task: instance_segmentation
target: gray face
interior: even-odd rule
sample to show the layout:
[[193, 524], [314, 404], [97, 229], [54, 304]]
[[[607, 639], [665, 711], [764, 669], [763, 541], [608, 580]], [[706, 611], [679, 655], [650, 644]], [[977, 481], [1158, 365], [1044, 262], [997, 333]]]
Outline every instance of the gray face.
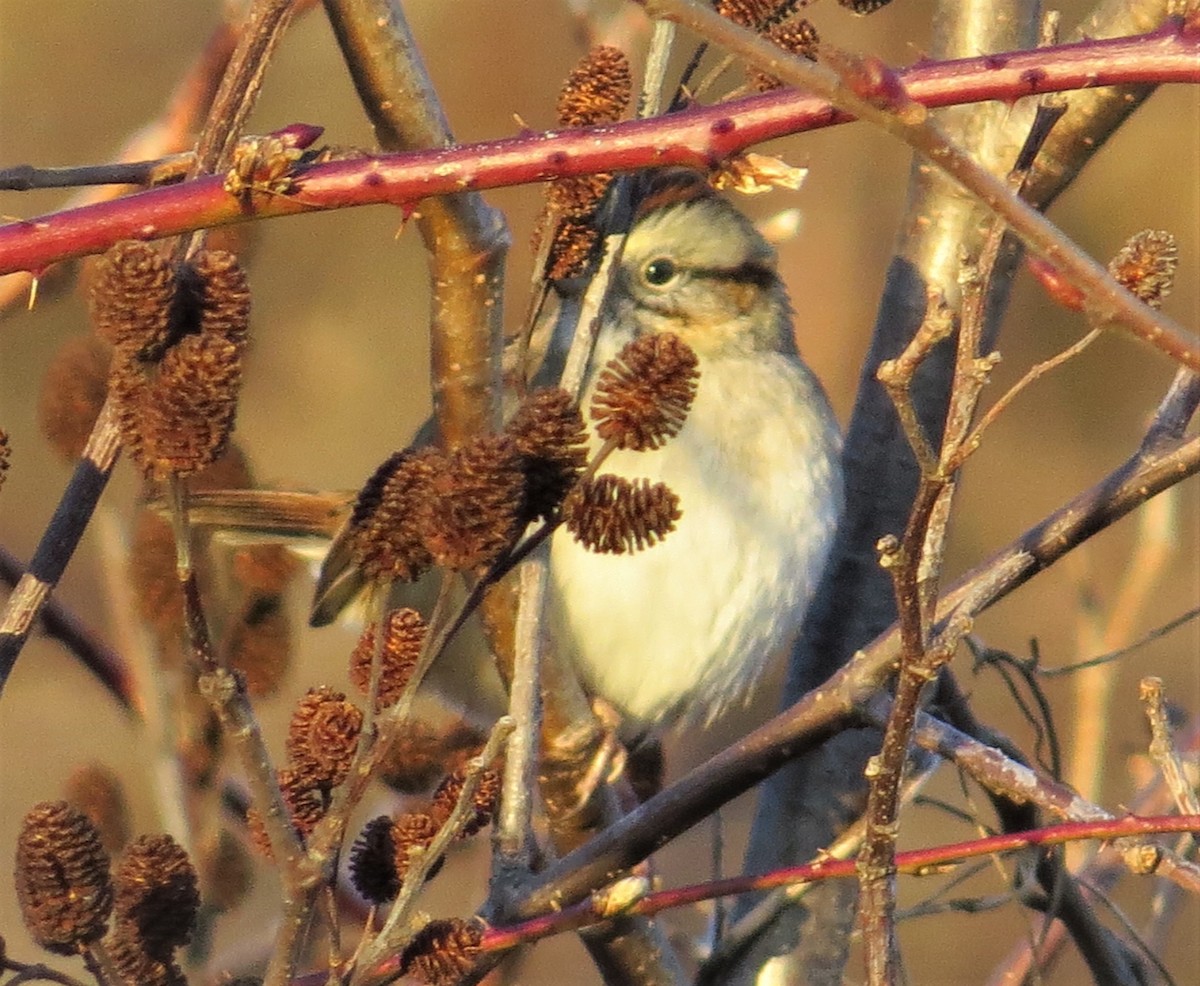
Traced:
[[780, 329], [786, 330], [788, 306], [776, 272], [775, 252], [740, 213], [717, 196], [706, 195], [655, 208], [636, 223], [626, 242], [619, 277], [615, 316], [618, 324], [631, 325], [635, 332], [666, 331], [677, 333], [702, 356], [781, 348]]

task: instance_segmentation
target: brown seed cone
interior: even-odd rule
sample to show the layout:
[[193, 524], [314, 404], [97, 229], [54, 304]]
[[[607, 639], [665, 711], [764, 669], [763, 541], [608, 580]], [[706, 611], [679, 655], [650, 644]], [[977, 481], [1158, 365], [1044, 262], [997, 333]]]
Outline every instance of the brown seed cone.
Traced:
[[[319, 784], [301, 771], [290, 768], [284, 768], [277, 771], [277, 779], [283, 800], [288, 809], [293, 827], [302, 840], [311, 834], [328, 809], [328, 803]], [[272, 859], [273, 855], [262, 818], [256, 809], [251, 808], [247, 813], [247, 830], [252, 844], [266, 859]]]
[[663, 483], [651, 483], [645, 479], [632, 481], [609, 473], [582, 481], [564, 504], [563, 512], [566, 525], [576, 539], [594, 552], [619, 554], [634, 552], [653, 545], [667, 535], [681, 516], [678, 497]]
[[401, 727], [399, 734], [378, 768], [380, 779], [400, 793], [414, 794], [426, 791], [445, 774], [460, 767], [479, 750], [485, 738], [476, 728], [462, 720], [440, 729], [420, 720], [413, 720]]
[[[388, 707], [398, 700], [408, 683], [417, 662], [423, 642], [428, 631], [428, 625], [415, 609], [402, 608], [388, 612], [385, 622], [385, 631], [380, 658], [380, 677], [376, 702], [378, 711]], [[351, 655], [349, 677], [363, 695], [368, 693], [372, 665], [376, 643], [377, 624], [371, 623], [365, 627]]]
[[379, 467], [360, 492], [350, 522], [353, 557], [367, 579], [379, 582], [395, 581], [414, 582], [432, 563], [432, 558], [424, 543], [419, 519], [424, 503], [428, 498], [432, 477], [444, 462], [441, 453], [432, 447], [418, 450], [408, 449], [394, 454]]
[[581, 276], [589, 269], [594, 250], [599, 238], [599, 233], [591, 219], [574, 217], [568, 217], [556, 224], [553, 242], [549, 250], [546, 277], [552, 281], [561, 281]]
[[250, 307], [250, 290], [246, 276], [234, 254], [219, 250], [206, 250], [199, 253], [191, 263], [192, 270], [200, 285], [199, 311], [198, 315], [199, 329], [202, 334], [214, 334], [239, 346], [243, 345], [249, 330]]
[[436, 564], [456, 571], [473, 571], [490, 565], [514, 543], [522, 529], [521, 510], [525, 483], [521, 457], [513, 440], [508, 435], [481, 435], [470, 440], [447, 456], [444, 468], [433, 478], [422, 514], [422, 532], [425, 545]]
[[716, 10], [722, 16], [750, 30], [760, 30], [766, 27], [777, 14], [780, 8], [793, 6], [791, 0], [718, 0]]
[[[498, 770], [489, 767], [482, 772], [472, 802], [473, 812], [460, 833], [461, 838], [472, 836], [492, 822], [499, 799], [501, 776]], [[433, 794], [430, 807], [430, 816], [441, 826], [448, 820], [461, 795], [467, 776], [466, 767], [460, 767], [445, 777]]]
[[58, 954], [74, 954], [103, 937], [113, 901], [113, 892], [109, 872], [109, 857], [102, 845], [99, 832], [84, 814], [64, 801], [37, 803], [25, 816], [18, 836], [14, 877], [20, 910], [31, 935], [40, 946]]
[[400, 889], [400, 880], [395, 867], [395, 848], [392, 819], [386, 815], [380, 815], [366, 824], [351, 848], [349, 860], [349, 873], [351, 882], [359, 894], [372, 905], [379, 905], [395, 898]]
[[323, 787], [336, 787], [347, 775], [356, 749], [363, 722], [362, 712], [341, 693], [324, 686], [309, 690], [297, 706], [292, 716], [286, 741], [286, 749], [293, 766]]
[[138, 935], [138, 927], [128, 922], [117, 922], [112, 932], [105, 940], [105, 947], [114, 966], [121, 975], [124, 982], [144, 986], [187, 986], [187, 981], [182, 971], [169, 955], [164, 961], [153, 957], [146, 951]]
[[97, 334], [114, 345], [126, 348], [134, 359], [150, 360], [158, 357], [171, 340], [176, 280], [175, 275], [166, 259], [151, 245], [138, 241], [124, 241], [116, 244], [99, 261], [93, 274], [91, 289], [91, 315]]
[[143, 412], [150, 383], [146, 371], [146, 364], [137, 358], [132, 346], [117, 346], [114, 351], [110, 366], [107, 388], [108, 396], [112, 403], [116, 425], [121, 437], [121, 443], [128, 458], [145, 471], [148, 458], [147, 443], [144, 429]]
[[66, 800], [85, 814], [96, 828], [106, 851], [110, 853], [118, 851], [128, 842], [130, 835], [129, 809], [120, 780], [115, 773], [101, 763], [95, 762], [77, 767], [67, 779], [64, 792]]
[[570, 73], [563, 85], [557, 101], [557, 118], [560, 127], [579, 127], [616, 122], [625, 111], [632, 95], [632, 81], [628, 59], [620, 49], [605, 45], [593, 47]]
[[[426, 849], [438, 833], [440, 826], [427, 812], [407, 812], [396, 818], [393, 823], [391, 833], [394, 849], [393, 861], [398, 881], [402, 883], [410, 865], [412, 851]], [[432, 879], [441, 868], [442, 863], [439, 859], [429, 870], [427, 879]]]
[[617, 447], [641, 451], [657, 449], [682, 428], [695, 394], [699, 375], [697, 358], [691, 348], [678, 337], [670, 333], [655, 333], [639, 337], [626, 344], [601, 372], [589, 411], [601, 439], [616, 441]]
[[224, 646], [224, 664], [243, 675], [247, 694], [253, 698], [264, 698], [275, 694], [283, 683], [291, 665], [292, 649], [292, 628], [279, 595], [252, 593], [230, 630]]
[[188, 943], [195, 925], [200, 903], [197, 875], [184, 849], [169, 835], [139, 837], [125, 850], [113, 875], [115, 894], [114, 908], [118, 921], [133, 926], [146, 954], [161, 962], [168, 962], [176, 949]]
[[552, 514], [575, 483], [587, 462], [587, 436], [582, 416], [575, 402], [567, 392], [556, 387], [535, 391], [527, 396], [506, 428], [522, 457], [525, 476], [525, 494], [522, 520], [526, 522]]
[[[820, 37], [814, 25], [804, 17], [792, 17], [771, 25], [766, 32], [766, 37], [787, 52], [815, 61], [820, 43]], [[782, 86], [782, 82], [777, 77], [758, 70], [751, 70], [746, 77], [751, 88], [760, 92], [767, 92]]]
[[1155, 309], [1161, 307], [1162, 301], [1172, 288], [1178, 261], [1177, 240], [1170, 232], [1146, 229], [1132, 236], [1108, 265], [1109, 271], [1115, 279], [1146, 304]]
[[39, 423], [44, 436], [64, 459], [74, 460], [80, 457], [106, 398], [109, 368], [112, 357], [112, 345], [93, 334], [85, 333], [67, 339], [57, 351], [43, 377], [38, 410]]
[[859, 15], [868, 15], [889, 4], [892, 0], [838, 0], [839, 5], [844, 7]]
[[403, 950], [400, 961], [401, 970], [418, 981], [433, 986], [454, 986], [475, 966], [485, 925], [477, 919], [456, 919], [432, 920], [413, 937]]
[[159, 376], [148, 385], [141, 399], [140, 420], [142, 444], [131, 449], [134, 455], [142, 454], [139, 463], [145, 471], [164, 475], [190, 475], [210, 465], [225, 451], [233, 429], [242, 374], [242, 344], [217, 333], [188, 335], [167, 352], [159, 365]]
[[573, 217], [591, 220], [612, 181], [613, 175], [605, 173], [563, 177], [550, 182], [547, 188], [547, 208], [560, 217]]

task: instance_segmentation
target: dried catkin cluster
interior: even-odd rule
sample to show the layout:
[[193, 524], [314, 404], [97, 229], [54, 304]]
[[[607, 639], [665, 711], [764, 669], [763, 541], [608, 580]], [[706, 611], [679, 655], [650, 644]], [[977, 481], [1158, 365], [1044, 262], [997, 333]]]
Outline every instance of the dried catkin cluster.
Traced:
[[[593, 550], [612, 554], [650, 547], [672, 530], [680, 515], [678, 498], [665, 485], [606, 476], [582, 480], [588, 456], [585, 427], [577, 405], [565, 391], [550, 389], [529, 394], [502, 434], [477, 437], [449, 454], [432, 449], [406, 450], [390, 456], [361, 490], [349, 524], [348, 543], [353, 557], [369, 580], [379, 583], [414, 580], [433, 564], [456, 570], [481, 572], [509, 552], [527, 523], [542, 518], [552, 521], [559, 512], [576, 538]], [[696, 393], [699, 374], [697, 356], [683, 340], [670, 333], [654, 333], [629, 342], [600, 372], [590, 411], [598, 436], [611, 448], [647, 451], [658, 449], [682, 428]], [[390, 617], [407, 621], [402, 659], [385, 646], [380, 693], [381, 707], [391, 703], [406, 681], [425, 630], [414, 622], [416, 613]], [[374, 647], [374, 629], [364, 635], [352, 659], [351, 678], [365, 691]]]
[[[301, 771], [288, 767], [276, 771], [276, 780], [295, 833], [303, 840], [310, 835], [324, 816], [329, 804], [329, 792]], [[252, 844], [266, 859], [273, 859], [273, 852], [263, 819], [256, 809], [252, 808], [247, 812], [247, 830]]]
[[432, 986], [453, 986], [474, 966], [479, 952], [485, 926], [477, 919], [443, 919], [429, 922], [411, 939], [401, 955], [400, 966], [403, 973], [422, 983]]
[[556, 510], [586, 465], [588, 455], [586, 429], [577, 405], [567, 392], [555, 387], [532, 392], [524, 401], [506, 428], [523, 459], [525, 481], [523, 517], [527, 521], [550, 517]]
[[[561, 280], [579, 276], [586, 271], [598, 236], [596, 221], [598, 207], [613, 177], [608, 173], [556, 179], [548, 185], [546, 207], [535, 231], [535, 245], [548, 235], [546, 277], [552, 280]], [[614, 123], [619, 120], [628, 106], [633, 91], [628, 58], [616, 47], [601, 45], [592, 49], [570, 73], [560, 92], [557, 104], [557, 123], [563, 129]]]
[[672, 531], [681, 514], [678, 497], [663, 483], [650, 483], [647, 479], [631, 480], [615, 475], [606, 474], [582, 482], [564, 506], [565, 523], [575, 538], [596, 553], [630, 553], [652, 546]]
[[477, 436], [448, 454], [432, 448], [396, 452], [378, 468], [359, 494], [349, 524], [349, 548], [356, 563], [371, 582], [413, 581], [434, 564], [457, 571], [483, 571], [511, 548], [530, 519], [551, 514], [574, 483], [586, 460], [584, 423], [573, 401], [562, 391], [541, 391], [531, 394], [503, 434]]
[[[351, 850], [349, 870], [352, 883], [363, 898], [375, 905], [386, 903], [397, 895], [416, 854], [425, 852], [439, 832], [448, 821], [461, 796], [468, 775], [465, 767], [444, 776], [425, 810], [409, 811], [394, 817], [384, 815], [371, 820], [363, 829]], [[491, 822], [499, 795], [501, 773], [495, 768], [485, 768], [479, 776], [468, 816], [457, 835], [461, 840], [475, 834]], [[430, 869], [427, 878], [435, 876], [443, 862], [439, 858]]]
[[621, 448], [639, 451], [657, 449], [680, 430], [694, 399], [699, 375], [697, 358], [691, 348], [678, 337], [669, 333], [656, 333], [640, 337], [627, 344], [600, 372], [590, 412], [599, 436]]
[[288, 758], [295, 769], [320, 787], [331, 788], [338, 786], [347, 775], [356, 749], [363, 722], [362, 712], [341, 693], [324, 686], [309, 690], [296, 707], [289, 726], [286, 743]]
[[379, 650], [380, 671], [376, 699], [376, 711], [389, 707], [400, 698], [416, 666], [429, 626], [415, 609], [401, 608], [387, 613], [382, 641], [377, 641], [377, 625], [372, 622], [364, 628], [351, 655], [349, 673], [352, 682], [364, 696], [368, 694], [372, 667], [377, 646]]
[[1108, 269], [1112, 276], [1128, 290], [1152, 308], [1159, 308], [1172, 287], [1178, 261], [1177, 241], [1170, 232], [1146, 229], [1132, 236], [1108, 265]]
[[[61, 954], [81, 953], [104, 937], [104, 949], [124, 981], [145, 986], [185, 986], [186, 980], [175, 960], [175, 951], [188, 943], [195, 926], [200, 905], [196, 874], [184, 850], [169, 836], [142, 836], [128, 845], [112, 873], [98, 830], [82, 812], [63, 801], [38, 803], [26, 815], [18, 839], [15, 872], [17, 894], [23, 917], [35, 940], [46, 949]], [[114, 919], [106, 935], [110, 913]]]
[[[717, 11], [724, 17], [763, 36], [788, 53], [815, 60], [820, 39], [815, 27], [809, 20], [798, 15], [798, 10], [808, 4], [795, 0], [718, 0]], [[763, 92], [778, 88], [783, 84], [778, 78], [752, 67], [747, 72], [747, 84], [756, 91]]]
[[355, 562], [369, 580], [379, 582], [410, 582], [416, 580], [432, 563], [432, 556], [424, 543], [420, 518], [424, 503], [428, 502], [431, 481], [442, 460], [439, 452], [433, 448], [396, 452], [376, 470], [359, 495], [350, 520], [351, 548]]
[[[309, 836], [328, 810], [332, 790], [345, 779], [353, 762], [363, 721], [362, 711], [348, 701], [345, 695], [324, 685], [309, 690], [296, 706], [290, 722], [286, 742], [288, 765], [277, 771], [276, 778], [294, 830], [302, 841]], [[252, 844], [269, 859], [273, 856], [264, 822], [256, 809], [251, 809], [246, 818]]]
[[[196, 920], [200, 904], [197, 875], [185, 851], [169, 835], [141, 836], [132, 842], [123, 854], [113, 874], [114, 892], [114, 928], [110, 939], [136, 945], [149, 963], [172, 964], [175, 951], [189, 942]], [[140, 975], [132, 978], [136, 983], [152, 981]]]
[[25, 816], [18, 837], [14, 872], [18, 902], [24, 920], [34, 940], [42, 947], [52, 952], [67, 955], [81, 952], [104, 935], [113, 902], [113, 890], [109, 870], [109, 857], [103, 846], [99, 832], [84, 814], [64, 801], [38, 803]]
[[[818, 31], [810, 21], [802, 17], [790, 17], [784, 20], [771, 24], [763, 33], [766, 38], [788, 53], [816, 61], [820, 42]], [[781, 80], [770, 74], [753, 68], [747, 74], [747, 84], [756, 91], [765, 92], [780, 88], [783, 84]]]
[[458, 571], [470, 571], [486, 568], [513, 544], [523, 528], [521, 510], [524, 493], [524, 477], [522, 457], [510, 435], [479, 435], [448, 454], [442, 468], [433, 477], [423, 517], [423, 540], [436, 565]]
[[92, 317], [98, 333], [115, 347], [108, 387], [126, 451], [148, 476], [190, 475], [215, 461], [226, 447], [233, 427], [248, 331], [250, 296], [245, 276], [233, 255], [220, 251], [203, 251], [181, 268], [172, 267], [153, 246], [133, 240], [115, 245], [100, 262], [92, 286]]

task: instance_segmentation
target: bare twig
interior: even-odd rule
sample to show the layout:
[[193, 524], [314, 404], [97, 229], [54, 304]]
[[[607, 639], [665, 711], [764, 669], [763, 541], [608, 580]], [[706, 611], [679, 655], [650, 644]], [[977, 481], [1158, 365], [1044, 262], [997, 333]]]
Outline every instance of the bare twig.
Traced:
[[1140, 686], [1140, 696], [1146, 708], [1146, 714], [1150, 724], [1152, 737], [1149, 751], [1152, 758], [1157, 765], [1180, 813], [1185, 814], [1200, 814], [1200, 799], [1188, 777], [1171, 737], [1171, 729], [1168, 722], [1162, 680], [1156, 677], [1147, 677], [1142, 679]]
[[[1018, 851], [1036, 846], [1058, 845], [1081, 839], [1114, 840], [1136, 839], [1155, 834], [1200, 832], [1200, 815], [1175, 815], [1142, 817], [1126, 815], [1091, 821], [1075, 821], [1017, 833], [1011, 833], [896, 854], [896, 871], [915, 875], [942, 872], [950, 865], [974, 857]], [[855, 863], [851, 860], [828, 858], [807, 865], [785, 869], [758, 876], [742, 876], [637, 896], [628, 906], [628, 913], [649, 914], [718, 897], [795, 884], [855, 876]], [[608, 915], [597, 913], [597, 900], [607, 899], [599, 896], [514, 926], [488, 929], [480, 946], [485, 951], [503, 951], [572, 928], [602, 920]]]
[[482, 751], [468, 763], [466, 776], [459, 796], [451, 813], [434, 838], [420, 853], [412, 856], [400, 891], [378, 936], [361, 957], [361, 967], [370, 968], [387, 953], [393, 953], [402, 948], [410, 933], [407, 928], [417, 893], [423, 886], [432, 868], [461, 833], [474, 811], [473, 800], [483, 775], [504, 748], [515, 725], [508, 717], [502, 717], [494, 726]]

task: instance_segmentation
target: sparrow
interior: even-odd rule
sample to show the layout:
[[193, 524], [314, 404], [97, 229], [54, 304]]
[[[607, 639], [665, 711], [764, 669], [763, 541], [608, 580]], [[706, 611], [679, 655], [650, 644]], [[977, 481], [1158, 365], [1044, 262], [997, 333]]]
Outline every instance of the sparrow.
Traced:
[[600, 370], [629, 340], [652, 333], [673, 333], [689, 345], [697, 357], [699, 373], [694, 401], [679, 433], [656, 450], [615, 452], [604, 462], [603, 471], [665, 483], [679, 496], [681, 517], [665, 540], [633, 555], [594, 554], [561, 528], [552, 536], [548, 619], [555, 644], [570, 657], [585, 686], [624, 716], [626, 731], [691, 723], [709, 723], [737, 700], [746, 698], [770, 658], [797, 633], [826, 561], [843, 500], [839, 430], [822, 387], [796, 350], [791, 303], [778, 272], [776, 253], [745, 216], [701, 181], [668, 176], [642, 202], [604, 306], [580, 406], [587, 408]]
[[[551, 537], [547, 623], [554, 644], [572, 663], [588, 691], [622, 716], [621, 734], [637, 738], [670, 726], [710, 722], [736, 701], [747, 698], [771, 657], [797, 633], [824, 566], [843, 502], [839, 430], [822, 387], [796, 350], [792, 310], [773, 249], [745, 216], [694, 173], [660, 172], [647, 182], [605, 301], [579, 404], [587, 410], [603, 367], [631, 340], [654, 333], [673, 333], [695, 352], [699, 373], [693, 402], [678, 434], [651, 451], [616, 450], [603, 463], [602, 472], [665, 483], [678, 497], [681, 516], [664, 540], [631, 554], [596, 554], [561, 526]], [[468, 624], [429, 672], [433, 685], [453, 702], [481, 719], [503, 712], [501, 688], [478, 627]], [[310, 502], [300, 494], [255, 507], [251, 496], [240, 503], [246, 526], [328, 533], [347, 513], [353, 495]], [[351, 552], [344, 522], [320, 568], [310, 621], [315, 627], [332, 622], [367, 585]], [[429, 612], [437, 579], [424, 578], [391, 602]], [[602, 442], [591, 434], [593, 454]]]

